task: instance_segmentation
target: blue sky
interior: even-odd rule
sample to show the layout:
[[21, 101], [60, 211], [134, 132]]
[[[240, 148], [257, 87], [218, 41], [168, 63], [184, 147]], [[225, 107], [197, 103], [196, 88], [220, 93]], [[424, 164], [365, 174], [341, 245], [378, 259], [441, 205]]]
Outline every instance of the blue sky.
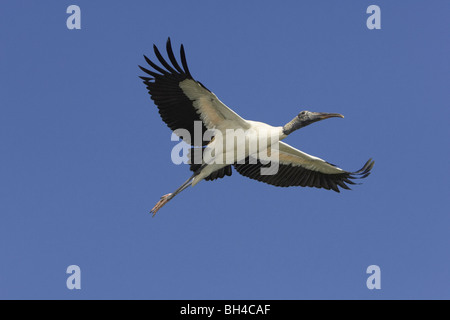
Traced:
[[[423, 299], [450, 299], [449, 147], [450, 90], [449, 1], [378, 1], [169, 1], [108, 2], [104, 1], [4, 1], [0, 15], [0, 145], [2, 152], [0, 172], [0, 299]], [[282, 126], [302, 110], [343, 113], [346, 119], [333, 119], [314, 124], [293, 134], [285, 142], [348, 170], [358, 170], [370, 156], [376, 160], [372, 175], [350, 191], [338, 193], [310, 188], [278, 188], [245, 178], [234, 171], [232, 176], [213, 182], [203, 182], [183, 192], [153, 217], [148, 213], [160, 196], [173, 191], [191, 175], [187, 167], [171, 163], [171, 132], [161, 120], [139, 77], [144, 54], [153, 57], [152, 44], [163, 47], [169, 35], [175, 48], [184, 43], [191, 73], [244, 118]], [[66, 289], [66, 267], [77, 264], [81, 269], [81, 290]], [[81, 7], [81, 30], [66, 29], [67, 7], [73, 3]], [[373, 3], [381, 7], [381, 30], [368, 30], [366, 8]], [[381, 290], [368, 290], [366, 269], [370, 264], [381, 267]]]

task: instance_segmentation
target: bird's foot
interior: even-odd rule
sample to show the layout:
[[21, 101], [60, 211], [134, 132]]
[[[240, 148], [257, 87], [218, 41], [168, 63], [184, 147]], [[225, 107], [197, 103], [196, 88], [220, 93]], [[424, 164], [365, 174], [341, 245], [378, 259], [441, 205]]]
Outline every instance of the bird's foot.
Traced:
[[163, 195], [156, 205], [151, 209], [150, 213], [152, 213], [154, 217], [158, 210], [164, 206], [168, 201], [170, 199], [168, 199], [172, 194], [173, 193], [168, 193], [170, 194]]

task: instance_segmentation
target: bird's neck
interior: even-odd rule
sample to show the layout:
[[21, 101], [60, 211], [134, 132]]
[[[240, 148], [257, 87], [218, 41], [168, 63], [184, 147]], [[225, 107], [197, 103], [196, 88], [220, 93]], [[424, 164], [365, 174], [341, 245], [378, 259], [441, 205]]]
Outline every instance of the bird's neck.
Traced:
[[298, 117], [297, 116], [289, 122], [284, 126], [282, 130], [284, 135], [286, 135], [286, 136], [299, 129], [302, 127], [302, 123]]

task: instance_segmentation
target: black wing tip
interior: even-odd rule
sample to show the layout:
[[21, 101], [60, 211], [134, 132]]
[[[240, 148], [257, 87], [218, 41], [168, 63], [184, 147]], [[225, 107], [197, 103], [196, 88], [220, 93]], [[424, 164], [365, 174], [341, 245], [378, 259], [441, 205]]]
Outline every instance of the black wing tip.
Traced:
[[344, 176], [333, 182], [336, 183], [335, 189], [332, 185], [330, 189], [334, 191], [339, 193], [340, 191], [339, 187], [346, 190], [353, 190], [346, 184], [353, 185], [360, 185], [363, 183], [357, 183], [351, 180], [359, 179], [363, 179], [370, 175], [370, 174], [375, 162], [371, 157], [363, 166], [362, 168], [354, 172], [348, 172], [344, 174]]
[[173, 52], [172, 46], [171, 44], [170, 37], [169, 37], [166, 43], [166, 50], [170, 61], [177, 72], [181, 74], [185, 73], [184, 71], [179, 65], [177, 61]]
[[154, 72], [151, 71], [147, 69], [146, 68], [139, 65], [137, 66], [144, 72], [150, 75], [154, 76]]
[[[150, 65], [155, 71], [151, 71], [144, 68], [144, 72], [153, 76], [153, 77], [162, 76], [170, 74], [175, 75], [180, 75], [188, 78], [193, 79], [191, 74], [187, 65], [185, 53], [183, 44], [180, 45], [180, 52], [181, 62], [182, 68], [178, 63], [173, 52], [171, 41], [171, 37], [167, 37], [166, 46], [167, 55], [169, 59], [167, 60], [163, 57], [161, 53], [156, 44], [153, 44], [153, 50], [156, 57], [162, 66], [162, 67], [159, 66], [152, 61], [144, 54], [144, 58], [148, 65]], [[157, 72], [162, 74], [155, 73]]]
[[180, 50], [180, 55], [183, 68], [186, 75], [191, 79], [193, 79], [193, 78], [188, 67], [187, 63], [186, 56], [183, 43], [182, 45], [181, 43]]
[[375, 161], [371, 158], [363, 165], [363, 167], [362, 168], [354, 172], [347, 172], [339, 179], [333, 182], [337, 183], [336, 188], [331, 187], [330, 189], [337, 192], [341, 192], [340, 191], [339, 187], [346, 190], [353, 190], [346, 184], [353, 185], [360, 185], [363, 183], [357, 183], [351, 180], [362, 179], [363, 179], [367, 177], [371, 174], [371, 171], [374, 166]]
[[146, 61], [150, 66], [151, 64], [151, 60], [144, 54], [143, 56]]
[[363, 179], [369, 176], [374, 165], [375, 162], [371, 157], [364, 165], [362, 168], [357, 171], [353, 172], [349, 172], [347, 176], [346, 177], [342, 179], [342, 183], [338, 185], [344, 189], [351, 190], [346, 184], [356, 185], [360, 185], [363, 183], [356, 183], [351, 180], [359, 179]]
[[142, 76], [137, 76], [144, 81], [146, 84], [146, 82], [150, 82], [150, 81], [154, 80], [154, 78]]
[[375, 161], [371, 158], [363, 165], [363, 167], [362, 168], [354, 172], [348, 173], [350, 174], [349, 177], [353, 179], [359, 178], [360, 179], [367, 177], [369, 174], [370, 176], [371, 171], [374, 166]]

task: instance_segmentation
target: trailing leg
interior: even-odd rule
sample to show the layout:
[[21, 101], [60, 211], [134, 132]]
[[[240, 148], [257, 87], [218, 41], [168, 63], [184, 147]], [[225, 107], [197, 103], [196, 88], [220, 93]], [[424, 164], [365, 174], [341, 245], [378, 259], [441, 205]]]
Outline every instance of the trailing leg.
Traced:
[[193, 180], [196, 174], [194, 174], [175, 191], [172, 193], [167, 194], [162, 196], [161, 198], [155, 206], [151, 209], [150, 213], [153, 213], [153, 218], [159, 209], [160, 209], [168, 202], [179, 193], [186, 189], [187, 187], [191, 186]]

